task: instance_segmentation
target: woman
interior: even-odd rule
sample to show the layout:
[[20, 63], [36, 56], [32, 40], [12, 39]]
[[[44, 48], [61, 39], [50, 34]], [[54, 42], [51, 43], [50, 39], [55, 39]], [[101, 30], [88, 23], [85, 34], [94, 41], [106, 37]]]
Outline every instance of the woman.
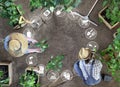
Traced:
[[79, 52], [79, 59], [74, 65], [74, 69], [76, 73], [80, 76], [86, 85], [95, 85], [101, 82], [101, 74], [102, 64], [99, 60], [95, 59], [95, 57], [91, 50], [87, 48], [81, 48]]
[[4, 44], [4, 48], [14, 57], [19, 57], [24, 55], [24, 54], [36, 52], [39, 53], [42, 51], [40, 48], [31, 49], [29, 45], [31, 43], [35, 44], [35, 43], [39, 42], [38, 41], [31, 38], [29, 38], [24, 35], [20, 33], [13, 33], [5, 37]]

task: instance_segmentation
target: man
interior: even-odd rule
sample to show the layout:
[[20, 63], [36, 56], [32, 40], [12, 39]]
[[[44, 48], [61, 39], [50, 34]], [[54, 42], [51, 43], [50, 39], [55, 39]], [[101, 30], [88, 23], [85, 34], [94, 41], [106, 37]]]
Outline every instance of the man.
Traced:
[[4, 44], [5, 51], [6, 50], [14, 57], [19, 57], [24, 55], [24, 54], [36, 52], [38, 53], [42, 52], [42, 49], [38, 48], [30, 48], [29, 44], [32, 43], [34, 44], [38, 42], [38, 41], [31, 38], [26, 37], [26, 36], [21, 33], [13, 33], [5, 37]]
[[74, 69], [76, 73], [80, 76], [86, 85], [95, 85], [101, 82], [101, 74], [102, 64], [99, 60], [95, 59], [94, 53], [89, 49], [87, 48], [81, 48], [79, 52], [79, 59], [74, 65]]

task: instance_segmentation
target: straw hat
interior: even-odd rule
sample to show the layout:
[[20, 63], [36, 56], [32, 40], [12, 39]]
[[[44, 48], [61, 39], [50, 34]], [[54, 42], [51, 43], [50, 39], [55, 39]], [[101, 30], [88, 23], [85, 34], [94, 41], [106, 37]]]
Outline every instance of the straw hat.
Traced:
[[88, 59], [88, 57], [91, 52], [89, 48], [81, 48], [79, 52], [79, 57], [80, 59], [84, 59], [84, 60]]
[[23, 34], [19, 33], [14, 33], [10, 34], [10, 40], [8, 44], [8, 51], [11, 55], [15, 57], [19, 57], [23, 55], [24, 55], [24, 54], [28, 48], [28, 40], [27, 39]]

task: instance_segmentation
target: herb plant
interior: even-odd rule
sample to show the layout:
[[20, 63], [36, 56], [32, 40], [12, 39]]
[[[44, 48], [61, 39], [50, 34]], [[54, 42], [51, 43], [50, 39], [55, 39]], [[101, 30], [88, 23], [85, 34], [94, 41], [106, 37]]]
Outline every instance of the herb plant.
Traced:
[[62, 59], [63, 61], [64, 57], [63, 55], [58, 55], [60, 56], [52, 57], [51, 56], [51, 60], [47, 63], [46, 68], [46, 70], [55, 70], [60, 71], [61, 67], [62, 69], [63, 64]]
[[14, 0], [0, 0], [0, 16], [4, 18], [8, 18], [9, 19], [9, 23], [11, 26], [15, 26], [19, 24], [19, 20], [20, 16], [24, 13], [20, 10], [22, 9], [21, 6], [22, 5], [16, 5], [14, 2]]
[[81, 1], [82, 0], [30, 0], [30, 4], [31, 10], [32, 11], [40, 7], [47, 7], [48, 9], [52, 7], [53, 8], [54, 8], [58, 5], [62, 5], [65, 6], [66, 10], [70, 7], [77, 7]]
[[48, 48], [48, 45], [46, 40], [43, 40], [35, 44], [35, 46], [41, 48], [43, 52]]
[[41, 84], [37, 83], [38, 78], [37, 74], [33, 71], [28, 72], [28, 71], [24, 73], [20, 78], [20, 85], [24, 87], [40, 87], [40, 85]]
[[103, 57], [107, 54], [110, 59], [107, 61], [103, 61], [107, 64], [108, 68], [108, 71], [111, 72], [112, 76], [115, 77], [116, 80], [119, 81], [120, 81], [120, 27], [118, 30], [117, 28], [117, 33], [118, 33], [116, 37], [113, 41], [106, 49], [101, 52], [101, 54]]
[[104, 0], [103, 5], [104, 6], [108, 5], [107, 9], [105, 11], [105, 17], [110, 24], [113, 25], [118, 22], [120, 22], [120, 0]]
[[1, 69], [0, 74], [0, 87], [2, 87], [3, 84], [8, 84], [9, 83], [9, 79], [8, 78], [4, 78], [4, 73]]

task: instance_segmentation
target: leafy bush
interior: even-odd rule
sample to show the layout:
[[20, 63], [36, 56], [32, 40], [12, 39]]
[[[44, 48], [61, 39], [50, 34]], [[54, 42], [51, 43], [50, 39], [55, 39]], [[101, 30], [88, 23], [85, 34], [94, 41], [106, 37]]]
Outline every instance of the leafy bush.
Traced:
[[108, 55], [110, 59], [107, 61], [103, 61], [107, 64], [108, 68], [108, 71], [111, 72], [112, 76], [114, 76], [117, 81], [120, 81], [120, 27], [118, 30], [117, 28], [117, 33], [118, 33], [116, 37], [110, 45], [105, 49], [101, 52], [101, 54], [104, 58], [105, 55]]
[[72, 6], [73, 7], [77, 7], [81, 1], [82, 0], [30, 0], [30, 4], [31, 10], [32, 11], [40, 7], [47, 7], [48, 8], [53, 7], [54, 8], [58, 5], [64, 5], [66, 9], [67, 9]]
[[32, 11], [38, 8], [39, 7], [43, 6], [42, 5], [40, 0], [29, 0], [30, 2], [30, 7], [31, 11]]
[[20, 16], [24, 13], [20, 10], [22, 9], [21, 6], [22, 5], [16, 5], [14, 2], [14, 0], [0, 0], [0, 16], [4, 18], [8, 18], [9, 19], [9, 23], [11, 26], [15, 26], [15, 25], [19, 24], [19, 20]]
[[60, 69], [61, 69], [63, 64], [62, 61], [64, 58], [64, 56], [62, 55], [58, 55], [60, 56], [52, 57], [51, 56], [51, 60], [47, 63], [46, 68], [46, 70], [55, 70], [60, 71]]
[[4, 72], [2, 71], [0, 71], [0, 87], [2, 87], [3, 84], [8, 84], [9, 83], [9, 79], [8, 78], [4, 78]]
[[40, 87], [40, 85], [41, 84], [37, 83], [38, 78], [39, 79], [37, 75], [34, 71], [28, 71], [24, 73], [20, 78], [20, 85], [24, 87]]
[[120, 0], [104, 0], [103, 5], [104, 6], [108, 5], [107, 9], [105, 11], [105, 16], [110, 23], [112, 25], [113, 25], [118, 22], [120, 22]]

